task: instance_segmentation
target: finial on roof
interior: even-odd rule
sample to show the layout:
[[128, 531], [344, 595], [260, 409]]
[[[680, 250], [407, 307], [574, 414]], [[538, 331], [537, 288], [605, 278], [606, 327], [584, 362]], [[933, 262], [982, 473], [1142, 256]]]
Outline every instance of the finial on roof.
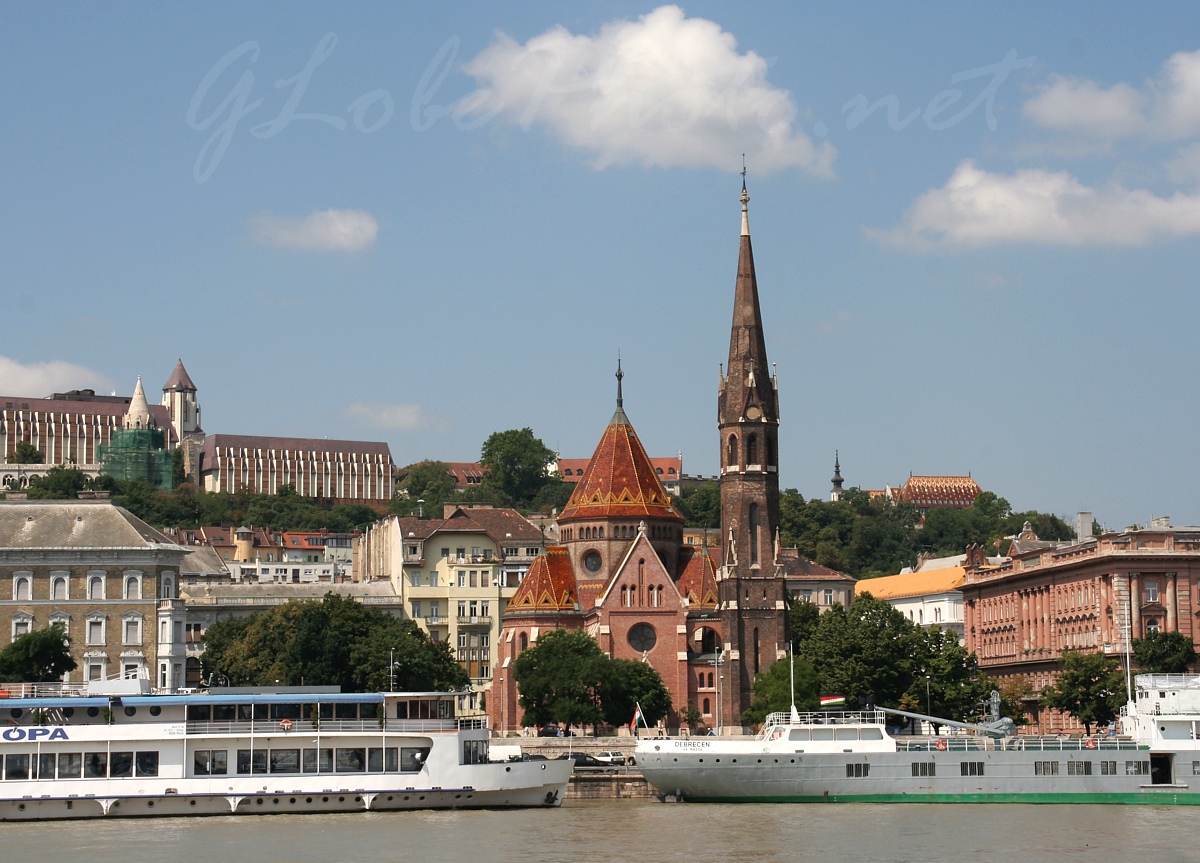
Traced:
[[743, 153], [743, 165], [742, 174], [743, 182], [741, 198], [742, 208], [742, 223], [741, 236], [747, 236], [750, 234], [748, 222], [748, 201], [750, 200], [746, 186], [746, 176], [745, 157]]
[[616, 409], [610, 421], [610, 425], [628, 425], [629, 421], [623, 409], [622, 381], [623, 375], [620, 358], [618, 356], [618, 367], [615, 375], [617, 379], [617, 392]]
[[615, 376], [617, 379], [617, 398], [616, 403], [618, 408], [623, 408], [622, 386], [623, 372], [621, 368], [621, 361], [619, 356], [618, 358], [618, 367]]

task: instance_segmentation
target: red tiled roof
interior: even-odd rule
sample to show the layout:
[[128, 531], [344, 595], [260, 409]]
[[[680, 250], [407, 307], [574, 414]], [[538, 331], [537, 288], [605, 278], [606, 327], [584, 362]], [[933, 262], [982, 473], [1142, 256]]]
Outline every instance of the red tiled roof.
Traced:
[[567, 549], [561, 546], [554, 546], [546, 548], [546, 554], [535, 559], [524, 579], [506, 608], [506, 614], [528, 611], [576, 611], [578, 602], [575, 578]]
[[[669, 458], [650, 458], [650, 462], [656, 473], [663, 481], [677, 480], [682, 474], [682, 457], [671, 457]], [[565, 481], [572, 482], [578, 482], [589, 463], [590, 459], [559, 459], [557, 463], [558, 472]]]
[[622, 410], [619, 408], [607, 428], [565, 508], [558, 518], [559, 523], [575, 519], [620, 518], [635, 518], [644, 517], [684, 521], [673, 507], [640, 440]]
[[924, 507], [949, 506], [958, 506], [963, 507], [971, 505], [983, 489], [969, 476], [910, 476], [898, 491], [898, 496], [901, 501]]
[[230, 449], [245, 449], [253, 451], [284, 451], [338, 453], [350, 453], [374, 456], [385, 456], [391, 461], [389, 445], [385, 442], [292, 438], [280, 437], [222, 434], [206, 436], [202, 448], [202, 460], [206, 455], [209, 461], [214, 457], [217, 448]]
[[708, 550], [695, 547], [685, 546], [681, 549], [678, 568], [681, 573], [677, 581], [677, 588], [681, 596], [687, 599], [691, 608], [712, 609], [717, 607], [716, 562]]
[[446, 462], [448, 473], [455, 479], [456, 487], [460, 490], [481, 484], [483, 480], [483, 471], [481, 465], [477, 462]]
[[786, 578], [795, 580], [800, 579], [818, 579], [824, 581], [832, 580], [854, 582], [854, 577], [832, 569], [802, 556], [797, 548], [785, 548], [780, 550], [780, 562]]

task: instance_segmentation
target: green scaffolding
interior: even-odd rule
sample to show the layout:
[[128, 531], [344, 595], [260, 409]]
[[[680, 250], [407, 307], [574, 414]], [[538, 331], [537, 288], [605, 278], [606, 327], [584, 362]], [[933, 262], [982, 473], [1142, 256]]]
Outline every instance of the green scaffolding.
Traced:
[[163, 431], [152, 429], [121, 429], [113, 432], [111, 443], [99, 447], [99, 460], [102, 473], [120, 480], [145, 480], [164, 489], [169, 489], [173, 487], [170, 455], [165, 448], [165, 437]]

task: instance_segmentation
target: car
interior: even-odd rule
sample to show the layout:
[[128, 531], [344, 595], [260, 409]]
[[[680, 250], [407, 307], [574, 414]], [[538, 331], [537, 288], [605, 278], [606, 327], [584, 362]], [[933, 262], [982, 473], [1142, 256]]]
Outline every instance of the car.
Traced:
[[574, 761], [574, 769], [587, 768], [611, 768], [613, 765], [599, 760], [589, 754], [580, 752], [574, 752], [561, 755], [560, 758]]
[[607, 750], [595, 754], [595, 759], [606, 764], [618, 766], [624, 766], [627, 762], [627, 757], [621, 750]]
[[563, 736], [562, 730], [557, 726], [544, 726], [538, 730], [537, 737], [559, 737]]

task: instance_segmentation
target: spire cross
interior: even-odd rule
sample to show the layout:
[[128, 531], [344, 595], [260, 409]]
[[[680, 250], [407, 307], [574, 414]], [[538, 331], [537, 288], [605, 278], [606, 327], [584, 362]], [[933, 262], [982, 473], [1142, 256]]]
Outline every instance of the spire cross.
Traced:
[[618, 357], [618, 368], [615, 375], [617, 379], [617, 408], [623, 408], [622, 383], [623, 373], [621, 369], [621, 361]]

